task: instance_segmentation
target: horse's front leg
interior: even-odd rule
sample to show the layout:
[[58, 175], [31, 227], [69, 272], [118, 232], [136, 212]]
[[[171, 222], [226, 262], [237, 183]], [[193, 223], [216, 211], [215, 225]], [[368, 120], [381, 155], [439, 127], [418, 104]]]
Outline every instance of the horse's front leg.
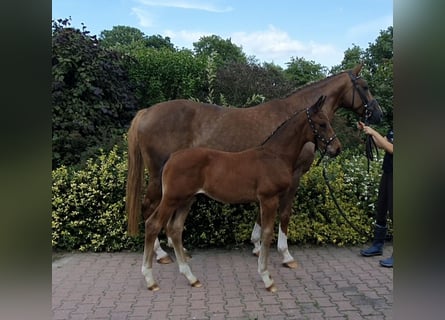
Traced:
[[262, 279], [264, 283], [267, 290], [271, 292], [276, 292], [277, 288], [275, 287], [274, 282], [272, 278], [268, 269], [268, 264], [270, 244], [273, 237], [274, 229], [274, 224], [276, 213], [278, 209], [278, 197], [271, 197], [273, 198], [264, 199], [260, 200], [261, 220], [262, 229], [261, 236], [261, 246], [258, 261], [258, 272]]
[[280, 212], [280, 222], [278, 230], [278, 236], [277, 247], [278, 251], [282, 256], [282, 264], [287, 267], [293, 269], [297, 268], [298, 264], [290, 253], [288, 249], [288, 243], [287, 239], [288, 229], [294, 196], [297, 188], [296, 186], [292, 186], [289, 190], [283, 197], [281, 200], [279, 212]]

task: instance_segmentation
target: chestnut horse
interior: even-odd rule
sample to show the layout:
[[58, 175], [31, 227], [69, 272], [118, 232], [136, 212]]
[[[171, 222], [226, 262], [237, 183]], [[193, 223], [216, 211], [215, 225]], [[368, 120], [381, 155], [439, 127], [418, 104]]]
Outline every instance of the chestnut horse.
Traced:
[[334, 132], [325, 113], [320, 110], [326, 97], [321, 96], [315, 104], [309, 108], [298, 111], [277, 128], [275, 132], [259, 146], [239, 152], [228, 152], [200, 147], [183, 149], [172, 154], [165, 165], [162, 174], [162, 198], [158, 207], [145, 223], [145, 242], [142, 272], [150, 290], [160, 290], [153, 276], [152, 267], [154, 252], [154, 244], [160, 231], [164, 226], [167, 234], [172, 240], [180, 271], [193, 287], [200, 287], [201, 283], [193, 274], [188, 264], [182, 245], [182, 234], [185, 220], [189, 211], [189, 203], [198, 193], [202, 193], [216, 200], [226, 203], [238, 203], [255, 202], [259, 203], [262, 229], [261, 236], [261, 246], [258, 261], [258, 271], [268, 291], [275, 292], [276, 288], [267, 268], [270, 242], [273, 236], [274, 224], [276, 213], [284, 208], [287, 204], [286, 196], [293, 183], [293, 177], [296, 161], [305, 143], [312, 142], [324, 149], [324, 153], [334, 157], [340, 153], [341, 145]]
[[[139, 111], [134, 118], [128, 133], [128, 174], [126, 196], [126, 207], [128, 218], [128, 229], [130, 234], [137, 234], [141, 213], [141, 204], [144, 219], [150, 216], [161, 200], [161, 171], [170, 154], [181, 149], [198, 146], [233, 152], [256, 146], [272, 133], [274, 129], [294, 112], [310, 104], [321, 95], [327, 96], [324, 109], [331, 121], [337, 108], [348, 109], [367, 119], [368, 123], [377, 123], [381, 120], [382, 112], [379, 105], [370, 92], [366, 81], [359, 74], [363, 65], [359, 64], [355, 68], [328, 77], [320, 81], [303, 86], [285, 98], [272, 100], [250, 108], [229, 108], [186, 100], [173, 100], [160, 103]], [[287, 232], [293, 199], [299, 184], [300, 177], [309, 170], [315, 156], [313, 143], [309, 142], [304, 147], [294, 166], [293, 183], [283, 201], [286, 203], [280, 213], [280, 222], [278, 238], [278, 249], [283, 257], [283, 265], [293, 268], [297, 265], [287, 248]], [[260, 238], [260, 223], [258, 214], [258, 220], [253, 229], [251, 241], [255, 244], [254, 253], [258, 253]], [[155, 241], [157, 262], [166, 263], [171, 262], [170, 257]], [[145, 197], [142, 202], [141, 193], [144, 182], [143, 178], [144, 166], [148, 169], [150, 176]]]

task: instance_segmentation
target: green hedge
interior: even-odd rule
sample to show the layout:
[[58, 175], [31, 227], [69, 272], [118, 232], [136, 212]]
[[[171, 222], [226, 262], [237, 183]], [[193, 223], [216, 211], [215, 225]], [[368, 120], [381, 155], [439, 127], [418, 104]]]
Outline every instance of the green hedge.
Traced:
[[[135, 238], [129, 237], [126, 232], [125, 197], [125, 188], [127, 168], [127, 152], [116, 147], [110, 153], [102, 153], [97, 159], [89, 159], [83, 169], [76, 170], [63, 166], [52, 171], [52, 245], [54, 250], [100, 251], [139, 250], [143, 247], [142, 235]], [[360, 235], [349, 226], [338, 212], [330, 196], [322, 175], [322, 166], [314, 167], [302, 177], [298, 194], [294, 202], [288, 237], [289, 243], [304, 244], [322, 244], [353, 245], [365, 242], [368, 237]], [[221, 246], [233, 246], [249, 243], [250, 235], [256, 216], [257, 204], [232, 205], [222, 204], [200, 195], [187, 219], [184, 234], [184, 243], [187, 248]], [[381, 172], [381, 159], [371, 162], [370, 174], [367, 173], [365, 156], [345, 152], [336, 158], [326, 163], [327, 172], [339, 204], [355, 225], [370, 235], [372, 225], [378, 185]], [[161, 235], [161, 242], [166, 237]]]

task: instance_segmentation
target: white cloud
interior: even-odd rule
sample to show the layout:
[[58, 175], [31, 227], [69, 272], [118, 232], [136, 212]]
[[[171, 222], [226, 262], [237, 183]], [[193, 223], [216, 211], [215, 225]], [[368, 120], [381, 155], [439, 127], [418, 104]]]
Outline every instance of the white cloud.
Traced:
[[249, 55], [255, 55], [261, 61], [269, 62], [272, 61], [283, 66], [285, 62], [289, 62], [291, 57], [302, 57], [308, 60], [312, 60], [316, 62], [329, 67], [335, 64], [340, 64], [343, 54], [336, 49], [332, 44], [322, 44], [311, 41], [307, 43], [294, 39], [286, 32], [278, 29], [270, 24], [267, 30], [253, 32], [249, 33], [245, 32], [239, 32], [233, 33], [231, 37], [232, 42], [243, 47], [243, 51]]
[[139, 23], [140, 26], [143, 27], [147, 28], [148, 27], [152, 27], [154, 23], [154, 19], [153, 18], [149, 13], [142, 9], [138, 8], [132, 8], [131, 10], [133, 14], [137, 16]]
[[138, 2], [144, 5], [149, 6], [154, 6], [171, 7], [185, 9], [201, 10], [204, 11], [221, 13], [222, 12], [228, 12], [233, 10], [233, 8], [229, 6], [227, 7], [219, 7], [212, 4], [207, 1], [185, 0], [138, 0]]
[[[331, 44], [324, 44], [313, 41], [305, 42], [294, 39], [286, 32], [278, 29], [270, 24], [267, 30], [250, 32], [236, 32], [225, 35], [218, 35], [224, 39], [230, 38], [233, 43], [242, 47], [244, 53], [249, 56], [254, 55], [260, 62], [273, 62], [285, 68], [287, 62], [291, 61], [291, 57], [302, 57], [309, 61], [311, 60], [324, 66], [330, 67], [339, 64], [343, 57], [343, 52], [339, 50]], [[168, 36], [177, 47], [193, 48], [193, 42], [197, 42], [201, 37], [212, 35], [212, 33], [203, 31], [191, 31], [183, 30], [179, 31], [167, 30], [163, 32], [163, 36]]]
[[167, 37], [171, 37], [170, 38], [174, 44], [180, 47], [184, 47], [192, 49], [193, 47], [193, 42], [197, 42], [201, 37], [206, 36], [210, 36], [211, 34], [212, 33], [201, 31], [191, 31], [183, 30], [179, 31], [167, 30], [163, 32], [163, 36]]

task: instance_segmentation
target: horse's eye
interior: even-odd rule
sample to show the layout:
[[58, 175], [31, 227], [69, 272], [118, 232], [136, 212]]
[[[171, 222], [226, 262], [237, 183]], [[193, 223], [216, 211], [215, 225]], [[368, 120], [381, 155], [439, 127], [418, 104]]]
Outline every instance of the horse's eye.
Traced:
[[321, 123], [320, 126], [322, 129], [326, 129], [327, 126], [326, 123]]
[[369, 89], [369, 87], [367, 86], [363, 86], [363, 90], [368, 91]]

